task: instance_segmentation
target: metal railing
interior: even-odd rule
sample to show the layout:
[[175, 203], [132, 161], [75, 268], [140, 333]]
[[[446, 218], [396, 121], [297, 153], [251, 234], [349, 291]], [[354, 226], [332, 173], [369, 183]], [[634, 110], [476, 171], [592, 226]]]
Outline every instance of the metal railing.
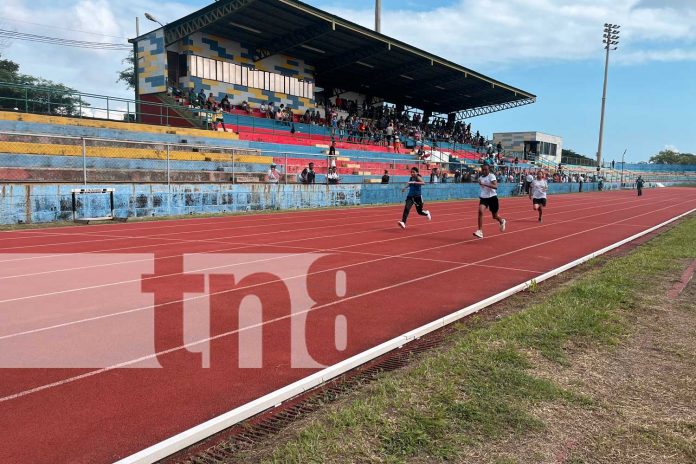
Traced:
[[[192, 121], [182, 113], [182, 105], [172, 105], [150, 101], [139, 100], [73, 91], [62, 87], [40, 87], [22, 84], [0, 82], [0, 110], [37, 114], [81, 118], [114, 120], [130, 122], [142, 121], [169, 126], [186, 126], [191, 125]], [[197, 111], [200, 115], [200, 124], [204, 126], [209, 118], [210, 111], [203, 109]]]

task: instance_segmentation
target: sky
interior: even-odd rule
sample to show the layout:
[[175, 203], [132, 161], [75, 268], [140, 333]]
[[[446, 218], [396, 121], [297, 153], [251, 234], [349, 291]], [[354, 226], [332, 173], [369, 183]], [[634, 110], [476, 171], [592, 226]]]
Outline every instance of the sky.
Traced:
[[[602, 31], [604, 23], [621, 24], [619, 49], [611, 52], [606, 105], [603, 159], [619, 161], [625, 149], [627, 161], [644, 161], [664, 148], [696, 154], [696, 0], [428, 0], [382, 0], [382, 33], [538, 96], [535, 104], [470, 119], [472, 127], [489, 136], [495, 132], [538, 131], [563, 137], [564, 147], [594, 158], [597, 151], [604, 65]], [[0, 4], [0, 29], [82, 40], [123, 43], [135, 34], [135, 17], [140, 16], [141, 34], [158, 26], [143, 17], [147, 11], [166, 24], [211, 3], [207, 0], [181, 0], [163, 3], [152, 0], [3, 0]], [[78, 49], [31, 42], [15, 41], [0, 43], [0, 55], [20, 64], [22, 72], [58, 81], [83, 92], [131, 98], [133, 94], [115, 79], [127, 52]], [[310, 4], [367, 27], [374, 28], [374, 0], [306, 0]]]

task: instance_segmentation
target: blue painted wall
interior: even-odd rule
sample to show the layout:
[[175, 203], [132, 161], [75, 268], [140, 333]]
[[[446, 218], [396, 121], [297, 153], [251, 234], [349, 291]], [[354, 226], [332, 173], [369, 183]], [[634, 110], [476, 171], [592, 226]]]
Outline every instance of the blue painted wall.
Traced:
[[[162, 216], [215, 213], [274, 210], [381, 204], [398, 204], [404, 200], [405, 195], [401, 190], [404, 184], [349, 184], [332, 186], [320, 185], [307, 186], [294, 184], [283, 185], [257, 184], [226, 185], [222, 184], [176, 184], [169, 187], [165, 184], [121, 184], [117, 185], [89, 185], [88, 188], [115, 188], [115, 216], [120, 217]], [[49, 222], [72, 219], [72, 203], [71, 188], [83, 188], [83, 185], [47, 184], [0, 184], [0, 223], [5, 224]], [[436, 184], [423, 186], [423, 195], [426, 201], [474, 198], [478, 197], [478, 186], [474, 184]], [[107, 215], [109, 208], [108, 195], [93, 194], [78, 196], [78, 217], [95, 217]], [[577, 192], [577, 184], [550, 184], [550, 194]], [[500, 196], [508, 196], [514, 193], [515, 184], [501, 184], [498, 191]], [[583, 186], [585, 191], [597, 190], [597, 184], [587, 183]], [[606, 188], [618, 188], [617, 184], [605, 184]]]

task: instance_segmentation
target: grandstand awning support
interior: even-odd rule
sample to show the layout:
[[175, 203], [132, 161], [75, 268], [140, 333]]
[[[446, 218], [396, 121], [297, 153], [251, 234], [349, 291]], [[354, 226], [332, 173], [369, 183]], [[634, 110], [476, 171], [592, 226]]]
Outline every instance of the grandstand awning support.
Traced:
[[224, 2], [214, 3], [203, 9], [199, 14], [194, 16], [189, 20], [174, 26], [165, 27], [165, 46], [168, 46], [220, 20], [233, 13], [237, 12], [253, 3], [256, 0], [232, 0]]
[[316, 39], [331, 31], [332, 27], [330, 23], [322, 23], [308, 26], [308, 27], [296, 30], [279, 38], [273, 40], [266, 44], [257, 47], [254, 54], [254, 61], [256, 62], [277, 54], [281, 53], [294, 47], [303, 45], [311, 40]]
[[455, 112], [456, 116], [456, 121], [461, 121], [465, 119], [492, 113], [526, 105], [535, 103], [536, 99], [534, 98], [530, 98], [526, 99], [498, 104], [484, 106]]

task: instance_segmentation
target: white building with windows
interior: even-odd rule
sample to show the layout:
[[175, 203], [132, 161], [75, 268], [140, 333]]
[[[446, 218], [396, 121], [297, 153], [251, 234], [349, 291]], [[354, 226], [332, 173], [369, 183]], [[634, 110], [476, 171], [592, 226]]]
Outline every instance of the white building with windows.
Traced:
[[511, 154], [515, 154], [522, 159], [536, 160], [539, 156], [560, 164], [563, 142], [561, 137], [534, 131], [528, 132], [517, 132], [493, 133], [493, 144], [496, 145], [500, 141], [505, 152]]

